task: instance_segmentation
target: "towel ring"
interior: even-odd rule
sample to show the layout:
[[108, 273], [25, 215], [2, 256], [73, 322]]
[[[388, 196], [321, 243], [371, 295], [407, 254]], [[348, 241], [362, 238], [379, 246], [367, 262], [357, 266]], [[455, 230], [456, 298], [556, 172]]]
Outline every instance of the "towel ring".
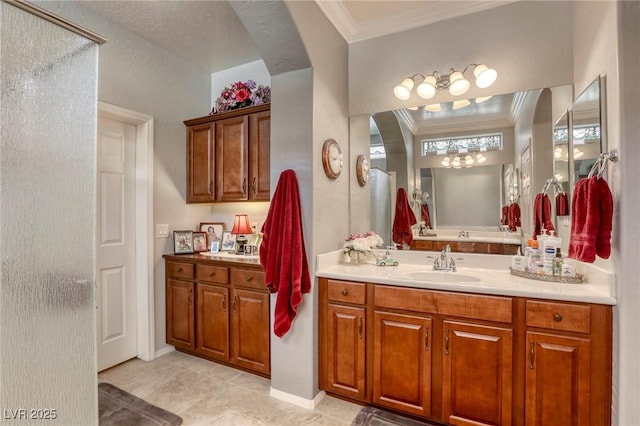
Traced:
[[607, 152], [601, 153], [597, 159], [594, 163], [588, 175], [588, 178], [595, 176], [602, 178], [606, 169], [607, 161], [616, 162], [619, 160], [617, 148], [613, 148]]

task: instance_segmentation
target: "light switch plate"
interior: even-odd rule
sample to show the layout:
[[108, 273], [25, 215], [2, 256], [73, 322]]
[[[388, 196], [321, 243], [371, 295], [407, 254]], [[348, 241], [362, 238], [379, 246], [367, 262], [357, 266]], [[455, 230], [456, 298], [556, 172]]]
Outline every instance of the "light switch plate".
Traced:
[[169, 236], [169, 225], [167, 224], [157, 224], [156, 229], [156, 238], [168, 238]]

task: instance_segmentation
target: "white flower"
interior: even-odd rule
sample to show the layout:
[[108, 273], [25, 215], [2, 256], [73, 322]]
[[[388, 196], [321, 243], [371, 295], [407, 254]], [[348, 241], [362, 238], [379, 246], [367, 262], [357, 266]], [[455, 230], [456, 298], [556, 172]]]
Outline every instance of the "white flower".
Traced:
[[384, 244], [384, 242], [382, 238], [374, 232], [372, 231], [365, 234], [358, 234], [350, 235], [349, 237], [343, 245], [343, 249], [346, 253], [353, 250], [365, 252]]

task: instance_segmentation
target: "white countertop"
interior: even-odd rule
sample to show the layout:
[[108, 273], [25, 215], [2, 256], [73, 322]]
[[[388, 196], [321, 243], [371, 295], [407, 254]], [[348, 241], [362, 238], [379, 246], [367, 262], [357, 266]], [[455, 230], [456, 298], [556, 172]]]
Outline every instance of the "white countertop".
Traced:
[[400, 261], [400, 266], [377, 266], [371, 253], [366, 264], [352, 264], [345, 261], [345, 254], [340, 250], [317, 256], [317, 277], [408, 287], [461, 292], [536, 298], [615, 305], [615, 274], [601, 269], [589, 264], [575, 262], [577, 270], [585, 276], [586, 282], [579, 284], [558, 283], [534, 280], [511, 275], [509, 269], [511, 256], [451, 253], [457, 264], [457, 272], [444, 272], [432, 271], [433, 259], [425, 257], [438, 253], [409, 251], [393, 251], [392, 256]]

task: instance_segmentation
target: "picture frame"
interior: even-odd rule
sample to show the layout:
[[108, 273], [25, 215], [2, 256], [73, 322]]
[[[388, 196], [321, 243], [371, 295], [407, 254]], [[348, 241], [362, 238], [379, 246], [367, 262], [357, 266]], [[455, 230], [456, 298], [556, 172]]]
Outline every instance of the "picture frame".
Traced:
[[220, 241], [212, 241], [210, 245], [210, 252], [215, 253], [220, 251]]
[[193, 251], [196, 253], [207, 251], [208, 248], [207, 243], [207, 233], [205, 232], [193, 232]]
[[189, 230], [173, 230], [174, 244], [174, 254], [189, 254], [193, 253], [193, 231]]
[[220, 249], [221, 252], [230, 252], [235, 251], [236, 247], [236, 236], [230, 233], [232, 232], [228, 231], [223, 231]]
[[206, 247], [211, 247], [211, 243], [215, 241], [222, 241], [222, 234], [224, 230], [224, 222], [200, 222], [199, 229], [200, 232], [205, 232], [206, 236]]

